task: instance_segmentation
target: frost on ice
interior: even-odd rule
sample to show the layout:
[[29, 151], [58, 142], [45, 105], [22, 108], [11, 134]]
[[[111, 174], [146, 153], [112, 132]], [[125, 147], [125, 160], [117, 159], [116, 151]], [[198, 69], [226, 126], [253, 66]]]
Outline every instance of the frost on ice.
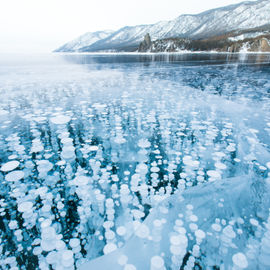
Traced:
[[270, 269], [269, 245], [270, 237], [269, 195], [270, 175], [269, 135], [270, 131], [269, 67], [265, 66], [261, 68], [235, 64], [229, 65], [179, 66], [164, 62], [150, 62], [146, 64], [107, 64], [100, 70], [99, 65], [92, 65], [89, 72], [72, 65], [61, 66], [61, 71], [70, 76], [49, 69], [35, 70], [29, 65], [11, 74], [9, 69], [5, 70], [1, 67], [0, 92], [6, 97], [0, 105], [0, 234], [0, 261], [2, 269], [112, 269], [116, 270], [213, 269]]

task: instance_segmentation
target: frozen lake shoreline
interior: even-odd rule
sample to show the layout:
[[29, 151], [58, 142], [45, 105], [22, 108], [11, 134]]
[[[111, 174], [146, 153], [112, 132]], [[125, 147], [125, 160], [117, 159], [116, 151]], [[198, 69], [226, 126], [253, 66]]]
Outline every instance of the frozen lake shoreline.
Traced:
[[248, 51], [238, 52], [228, 52], [208, 51], [180, 51], [178, 52], [69, 52], [54, 52], [51, 54], [64, 55], [172, 55], [191, 54], [203, 54], [210, 55], [208, 54], [235, 55], [241, 55], [245, 54], [250, 55], [257, 55], [261, 54], [266, 55], [270, 55], [270, 53], [268, 52], [252, 52]]

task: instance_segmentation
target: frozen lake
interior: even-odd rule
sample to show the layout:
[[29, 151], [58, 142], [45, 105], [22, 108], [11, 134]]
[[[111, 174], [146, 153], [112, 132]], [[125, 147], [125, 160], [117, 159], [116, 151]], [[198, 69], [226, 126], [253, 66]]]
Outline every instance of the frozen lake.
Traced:
[[142, 270], [257, 269], [270, 269], [270, 105], [270, 54], [120, 54], [19, 55], [0, 55], [0, 256], [0, 264], [3, 269], [55, 269], [59, 270], [84, 269]]

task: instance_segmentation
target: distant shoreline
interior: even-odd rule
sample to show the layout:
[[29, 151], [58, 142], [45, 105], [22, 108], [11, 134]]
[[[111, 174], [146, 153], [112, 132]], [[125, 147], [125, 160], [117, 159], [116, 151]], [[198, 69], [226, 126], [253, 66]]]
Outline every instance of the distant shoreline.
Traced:
[[51, 52], [52, 54], [69, 55], [172, 55], [191, 54], [243, 54], [270, 54], [270, 52], [253, 52], [249, 51], [245, 52], [229, 52], [211, 51], [181, 51], [177, 52]]

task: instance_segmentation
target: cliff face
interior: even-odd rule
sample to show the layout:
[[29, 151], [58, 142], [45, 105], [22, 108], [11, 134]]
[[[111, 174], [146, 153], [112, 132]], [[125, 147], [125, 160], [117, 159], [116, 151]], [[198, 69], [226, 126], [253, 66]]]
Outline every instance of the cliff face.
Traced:
[[270, 42], [269, 42], [270, 40], [265, 38], [262, 38], [260, 46], [260, 50], [263, 52], [270, 52]]
[[142, 52], [146, 52], [150, 50], [152, 45], [151, 39], [149, 33], [147, 33], [144, 38], [144, 40], [140, 43], [138, 51]]

